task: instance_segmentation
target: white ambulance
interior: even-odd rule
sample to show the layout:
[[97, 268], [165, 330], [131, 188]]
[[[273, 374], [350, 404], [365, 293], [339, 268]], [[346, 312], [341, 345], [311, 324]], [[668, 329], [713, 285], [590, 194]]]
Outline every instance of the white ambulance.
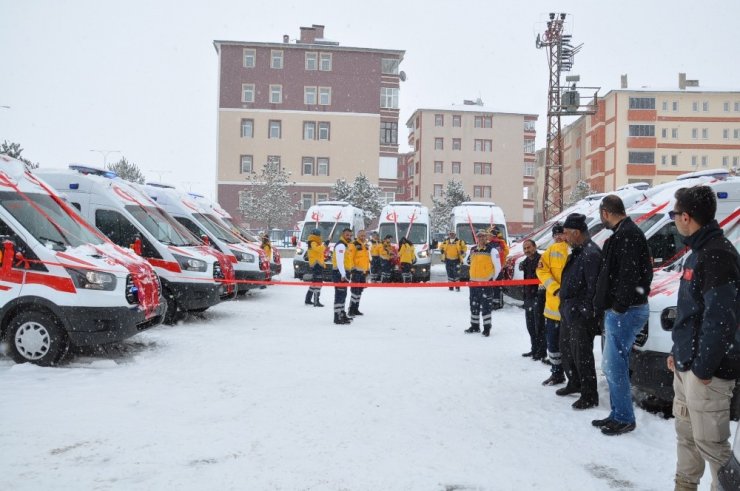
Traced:
[[[480, 229], [489, 229], [496, 227], [503, 234], [503, 238], [508, 244], [509, 238], [505, 215], [503, 210], [492, 202], [464, 202], [452, 209], [450, 222], [451, 230], [455, 231], [457, 237], [465, 242], [468, 252], [476, 243], [475, 233]], [[460, 279], [466, 282], [469, 278], [469, 265], [464, 261], [460, 268]]]
[[248, 243], [243, 239], [235, 235], [226, 227], [220, 224], [218, 219], [213, 216], [210, 207], [202, 206], [187, 193], [180, 191], [169, 185], [150, 183], [140, 187], [144, 192], [168, 213], [172, 216], [193, 234], [206, 240], [209, 245], [227, 256], [233, 265], [239, 293], [246, 293], [249, 289], [259, 288], [257, 284], [241, 283], [250, 280], [265, 281], [271, 278], [269, 263], [264, 252], [260, 247]]
[[0, 155], [0, 336], [15, 362], [30, 362], [42, 365], [54, 365], [60, 361], [70, 346], [90, 346], [120, 341], [162, 322], [166, 309], [159, 281], [152, 267], [130, 250], [115, 246], [90, 225], [47, 184], [26, 170], [22, 162]]
[[413, 281], [429, 281], [430, 277], [431, 263], [433, 245], [431, 239], [431, 228], [428, 208], [419, 202], [399, 202], [390, 203], [383, 208], [379, 217], [378, 232], [381, 240], [388, 235], [392, 236], [392, 242], [397, 249], [400, 238], [405, 237], [414, 245], [416, 256], [416, 263], [412, 265]]
[[64, 193], [85, 218], [117, 245], [132, 248], [153, 266], [161, 279], [163, 290], [168, 306], [165, 322], [174, 323], [188, 312], [201, 312], [218, 303], [223, 298], [230, 298], [235, 291], [233, 282], [234, 274], [232, 263], [221, 253], [206, 245], [132, 184], [119, 178], [112, 172], [88, 166], [70, 165], [70, 170], [46, 170], [40, 169], [36, 172], [60, 193]]
[[301, 278], [308, 270], [308, 263], [303, 257], [306, 251], [308, 238], [314, 229], [321, 229], [321, 237], [329, 243], [328, 254], [341, 236], [342, 229], [349, 228], [355, 235], [357, 231], [364, 229], [364, 211], [343, 201], [322, 201], [310, 207], [307, 211], [299, 237], [296, 242], [296, 250], [293, 265], [295, 278]]

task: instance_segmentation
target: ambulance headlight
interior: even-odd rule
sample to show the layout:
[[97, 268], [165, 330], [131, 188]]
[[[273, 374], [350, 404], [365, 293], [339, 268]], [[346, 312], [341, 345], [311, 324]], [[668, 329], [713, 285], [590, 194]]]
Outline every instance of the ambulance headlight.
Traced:
[[85, 289], [107, 291], [113, 291], [116, 287], [116, 278], [112, 274], [103, 272], [78, 268], [66, 268], [76, 288]]
[[256, 259], [256, 257], [252, 254], [231, 249], [231, 252], [237, 259], [240, 262], [254, 263]]
[[207, 269], [207, 263], [203, 261], [197, 259], [175, 254], [172, 254], [177, 261], [180, 267], [184, 271], [190, 271], [205, 272]]
[[418, 257], [421, 258], [427, 258], [428, 256], [428, 251], [424, 250], [418, 253]]

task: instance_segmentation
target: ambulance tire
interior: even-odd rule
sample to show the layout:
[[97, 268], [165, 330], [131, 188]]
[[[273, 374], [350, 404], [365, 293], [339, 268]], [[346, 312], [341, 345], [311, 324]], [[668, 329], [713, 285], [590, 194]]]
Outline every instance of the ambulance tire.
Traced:
[[11, 356], [17, 363], [29, 362], [42, 366], [52, 366], [57, 364], [64, 358], [69, 348], [69, 341], [65, 332], [57, 318], [51, 313], [35, 310], [20, 312], [11, 321], [6, 332], [6, 338]]
[[164, 324], [172, 325], [183, 319], [185, 317], [185, 313], [181, 311], [181, 310], [175, 299], [174, 295], [169, 290], [165, 288], [163, 291], [163, 295], [166, 300], [167, 304], [167, 310], [164, 321]]

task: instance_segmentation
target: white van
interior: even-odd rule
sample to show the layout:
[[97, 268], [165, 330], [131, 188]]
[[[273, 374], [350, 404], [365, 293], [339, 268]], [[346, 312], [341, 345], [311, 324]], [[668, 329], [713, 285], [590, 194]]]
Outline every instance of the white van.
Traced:
[[197, 236], [205, 239], [209, 245], [224, 254], [233, 263], [239, 294], [260, 286], [255, 284], [241, 283], [241, 281], [250, 280], [264, 281], [270, 279], [270, 268], [265, 253], [260, 247], [247, 243], [241, 238], [235, 235], [226, 227], [220, 224], [218, 219], [212, 213], [211, 207], [201, 206], [191, 196], [168, 185], [150, 183], [141, 187], [147, 195], [192, 233]]
[[[677, 301], [683, 262], [690, 252], [685, 251], [683, 255], [667, 267], [655, 272], [648, 301], [650, 312], [647, 324], [638, 335], [633, 347], [630, 363], [631, 380], [634, 398], [641, 402], [647, 400], [660, 406], [669, 407], [674, 397], [672, 384], [673, 374], [667, 369], [666, 362], [667, 357], [672, 348], [672, 328], [676, 317]], [[719, 222], [727, 238], [740, 250], [740, 209], [739, 207]], [[738, 415], [736, 406], [732, 414]]]
[[308, 263], [302, 258], [307, 248], [307, 241], [313, 230], [317, 229], [321, 230], [321, 238], [328, 242], [331, 250], [341, 236], [342, 229], [349, 228], [355, 234], [360, 230], [364, 229], [364, 211], [343, 201], [321, 201], [307, 209], [300, 235], [296, 242], [296, 252], [293, 260], [294, 278], [301, 278], [308, 270]]
[[38, 170], [38, 174], [59, 192], [63, 192], [86, 220], [93, 224], [114, 243], [123, 247], [131, 247], [154, 267], [162, 282], [163, 292], [168, 304], [166, 323], [174, 323], [187, 312], [201, 312], [218, 303], [221, 299], [230, 297], [235, 291], [233, 265], [223, 254], [205, 245], [135, 186], [119, 178], [112, 172], [87, 166], [71, 165], [69, 170]]
[[45, 183], [26, 170], [22, 162], [0, 155], [0, 294], [0, 338], [7, 344], [10, 356], [17, 362], [30, 362], [42, 365], [52, 365], [61, 360], [70, 345], [81, 346], [99, 345], [119, 341], [161, 323], [165, 315], [166, 308], [158, 278], [151, 266], [132, 252], [116, 246], [86, 222]]
[[[493, 227], [497, 227], [503, 235], [504, 240], [508, 243], [509, 239], [505, 216], [503, 210], [492, 202], [474, 202], [464, 202], [452, 209], [450, 222], [451, 230], [454, 230], [458, 238], [464, 241], [467, 247], [466, 256], [469, 251], [476, 243], [475, 232], [480, 229], [488, 229]], [[466, 282], [469, 278], [469, 265], [464, 262], [460, 269], [460, 279]]]
[[434, 248], [432, 243], [428, 208], [419, 202], [391, 202], [382, 209], [379, 219], [378, 232], [381, 240], [388, 235], [392, 236], [392, 242], [397, 249], [400, 238], [405, 237], [414, 245], [417, 262], [411, 266], [413, 281], [429, 281], [430, 277], [432, 250]]

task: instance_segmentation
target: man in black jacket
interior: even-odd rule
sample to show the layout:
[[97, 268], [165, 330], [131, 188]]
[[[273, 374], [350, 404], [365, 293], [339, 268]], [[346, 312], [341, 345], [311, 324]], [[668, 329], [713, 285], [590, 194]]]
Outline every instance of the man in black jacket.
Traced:
[[596, 286], [594, 305], [597, 313], [604, 311], [604, 347], [602, 365], [609, 387], [611, 412], [607, 418], [592, 421], [593, 425], [600, 428], [604, 435], [619, 435], [635, 429], [635, 419], [631, 396], [629, 372], [629, 360], [632, 347], [636, 337], [647, 321], [649, 314], [647, 301], [653, 274], [649, 248], [644, 234], [626, 214], [622, 200], [617, 195], [608, 195], [602, 199], [600, 206], [601, 221], [614, 233], [604, 244], [603, 259]]
[[705, 468], [705, 461], [709, 462], [712, 479], [712, 490], [717, 487], [717, 471], [731, 456], [729, 423], [732, 392], [740, 372], [740, 333], [737, 328], [740, 317], [740, 257], [735, 248], [724, 236], [715, 219], [716, 199], [712, 189], [707, 186], [678, 189], [674, 209], [671, 213], [679, 233], [686, 237], [684, 241], [691, 249], [691, 254], [684, 263], [678, 294], [677, 314], [672, 333], [674, 345], [668, 360], [668, 368], [674, 372], [674, 399], [673, 412], [676, 418], [677, 450], [676, 490], [696, 490]]
[[[538, 285], [527, 285], [523, 287], [523, 296], [526, 325], [530, 339], [530, 351], [521, 355], [525, 357], [531, 357], [535, 360], [545, 360], [547, 355], [543, 312], [545, 303], [545, 289]], [[524, 279], [537, 279], [536, 269], [541, 257], [533, 240], [528, 239], [523, 242], [523, 251], [526, 257], [519, 265], [519, 269], [524, 273]]]
[[601, 249], [590, 239], [585, 215], [574, 213], [568, 216], [563, 226], [566, 240], [572, 249], [562, 274], [560, 294], [560, 313], [562, 318], [560, 334], [560, 344], [563, 363], [568, 382], [566, 386], [556, 391], [557, 395], [563, 396], [574, 393], [580, 392], [580, 398], [572, 404], [573, 409], [581, 410], [598, 406], [598, 396], [593, 347], [594, 338], [599, 332], [599, 319], [593, 306], [593, 299], [601, 262]]

